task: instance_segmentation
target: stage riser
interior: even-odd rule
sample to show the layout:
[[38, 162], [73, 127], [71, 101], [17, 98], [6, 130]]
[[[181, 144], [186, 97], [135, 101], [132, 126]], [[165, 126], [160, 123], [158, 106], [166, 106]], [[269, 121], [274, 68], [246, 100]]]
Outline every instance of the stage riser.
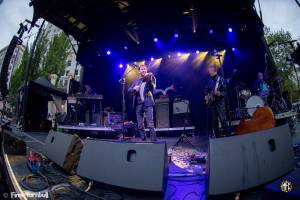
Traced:
[[81, 156], [77, 171], [77, 175], [102, 183], [125, 188], [129, 189], [159, 192], [163, 192], [166, 184], [166, 177], [168, 174], [168, 167], [166, 145], [165, 143], [128, 143], [112, 142], [88, 139], [84, 142], [85, 144]]
[[209, 194], [214, 195], [222, 194], [244, 190], [269, 182], [293, 170], [294, 166], [294, 161], [292, 143], [289, 127], [287, 125], [254, 133], [231, 137], [211, 139], [209, 142], [209, 159], [207, 168], [209, 175]]

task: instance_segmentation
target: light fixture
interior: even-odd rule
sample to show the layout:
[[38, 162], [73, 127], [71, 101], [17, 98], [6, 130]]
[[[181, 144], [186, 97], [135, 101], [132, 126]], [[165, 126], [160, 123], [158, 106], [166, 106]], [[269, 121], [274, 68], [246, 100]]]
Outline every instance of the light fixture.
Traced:
[[158, 38], [156, 36], [153, 40], [154, 42], [158, 42]]
[[214, 30], [213, 32], [213, 29], [209, 29], [209, 33], [212, 34], [213, 34]]
[[123, 64], [119, 64], [119, 68], [123, 68]]
[[181, 55], [180, 51], [179, 53], [178, 51], [177, 56], [180, 57]]
[[111, 51], [108, 50], [106, 53], [107, 55], [111, 55]]
[[230, 26], [228, 29], [228, 32], [232, 32], [233, 30]]
[[178, 38], [179, 36], [178, 32], [177, 34], [176, 32], [174, 35], [175, 38]]
[[196, 54], [199, 54], [201, 52], [198, 50], [196, 50]]
[[150, 60], [153, 61], [154, 61], [154, 58], [152, 56]]

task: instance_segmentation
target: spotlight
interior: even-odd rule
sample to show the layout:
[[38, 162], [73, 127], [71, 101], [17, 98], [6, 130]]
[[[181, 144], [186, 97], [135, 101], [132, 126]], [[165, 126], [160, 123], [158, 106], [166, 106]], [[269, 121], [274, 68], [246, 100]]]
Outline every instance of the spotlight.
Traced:
[[230, 26], [228, 29], [228, 32], [232, 32], [233, 30]]
[[168, 58], [171, 58], [171, 55], [168, 55]]
[[175, 38], [178, 38], [179, 36], [178, 32], [177, 34], [176, 32], [174, 35]]
[[153, 40], [154, 42], [158, 42], [158, 38], [155, 37]]
[[179, 53], [178, 51], [177, 56], [180, 57], [181, 55], [180, 51]]
[[119, 64], [119, 68], [123, 68], [123, 64]]
[[235, 51], [236, 50], [233, 46], [232, 49], [232, 51]]
[[124, 46], [124, 50], [128, 50], [128, 47], [126, 46]]
[[111, 53], [112, 52], [108, 50], [106, 53], [108, 54], [106, 55], [110, 55]]
[[209, 32], [211, 34], [213, 34], [214, 31], [212, 30], [214, 29], [210, 29]]
[[150, 60], [153, 61], [154, 61], [154, 58], [152, 56]]
[[198, 50], [197, 49], [196, 54], [199, 54], [201, 52]]

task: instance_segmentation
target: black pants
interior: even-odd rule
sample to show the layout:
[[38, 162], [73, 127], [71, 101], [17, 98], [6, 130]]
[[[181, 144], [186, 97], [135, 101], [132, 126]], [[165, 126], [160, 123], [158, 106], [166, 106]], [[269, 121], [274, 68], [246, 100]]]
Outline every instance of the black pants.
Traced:
[[[216, 101], [210, 108], [211, 112], [212, 120], [212, 125], [213, 131], [216, 137], [221, 137], [219, 136], [223, 135], [229, 134], [229, 128], [227, 123], [226, 122], [226, 114], [225, 103], [224, 99]], [[219, 127], [219, 122], [221, 125], [221, 130]]]
[[138, 130], [141, 137], [142, 138], [146, 137], [145, 130], [144, 122], [144, 118], [146, 118], [147, 127], [150, 129], [150, 136], [151, 140], [155, 140], [156, 138], [156, 134], [154, 126], [153, 111], [153, 106], [145, 106], [144, 104], [140, 104], [136, 106], [136, 114], [138, 126]]

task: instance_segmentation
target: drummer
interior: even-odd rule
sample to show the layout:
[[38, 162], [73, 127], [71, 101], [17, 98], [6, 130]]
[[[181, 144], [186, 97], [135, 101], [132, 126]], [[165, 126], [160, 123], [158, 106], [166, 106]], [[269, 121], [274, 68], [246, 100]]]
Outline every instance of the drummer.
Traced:
[[264, 76], [262, 72], [258, 72], [257, 77], [258, 78], [255, 82], [255, 87], [254, 85], [255, 91], [257, 94], [258, 95], [265, 98], [269, 95], [270, 91], [269, 86], [265, 80], [264, 81]]

